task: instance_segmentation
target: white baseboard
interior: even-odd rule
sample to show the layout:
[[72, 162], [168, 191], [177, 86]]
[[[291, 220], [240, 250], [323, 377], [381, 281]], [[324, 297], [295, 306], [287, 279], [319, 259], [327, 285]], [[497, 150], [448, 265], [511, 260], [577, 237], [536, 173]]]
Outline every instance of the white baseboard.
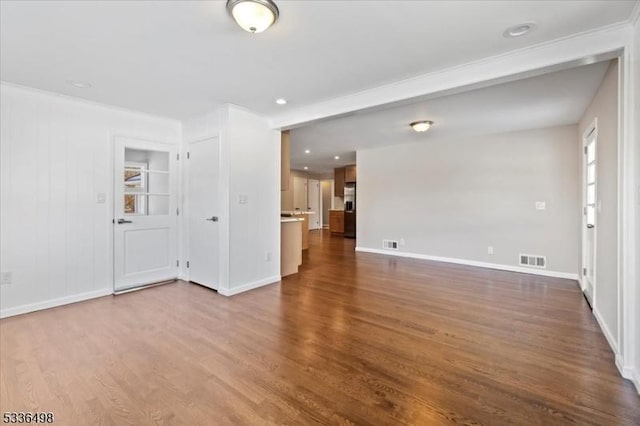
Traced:
[[113, 294], [113, 288], [106, 288], [104, 289], [77, 294], [35, 303], [22, 305], [10, 308], [0, 310], [0, 318], [4, 318], [27, 313], [51, 308], [101, 297]]
[[218, 289], [218, 293], [225, 296], [231, 296], [254, 289], [281, 281], [281, 276], [273, 276], [263, 279], [237, 286], [227, 289], [222, 288]]
[[614, 338], [614, 337], [598, 310], [595, 307], [592, 312], [603, 333], [613, 352], [616, 358], [616, 364], [622, 376], [624, 377], [624, 372], [622, 367], [623, 363], [619, 355], [618, 345]]
[[377, 249], [362, 247], [356, 247], [355, 251], [395, 256], [424, 260], [429, 260], [477, 267], [529, 274], [565, 279], [578, 280], [579, 278], [578, 274], [574, 273], [559, 272], [541, 269], [528, 268], [517, 266], [506, 265], [477, 261], [462, 259], [427, 255], [414, 253]]

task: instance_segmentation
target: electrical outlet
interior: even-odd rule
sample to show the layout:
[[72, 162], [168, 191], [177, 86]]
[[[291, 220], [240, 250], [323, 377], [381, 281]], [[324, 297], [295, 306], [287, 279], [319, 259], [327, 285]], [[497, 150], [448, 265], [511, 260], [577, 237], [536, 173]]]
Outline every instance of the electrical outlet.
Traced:
[[487, 251], [489, 255], [493, 255], [494, 254], [494, 250], [493, 246], [488, 246]]
[[272, 258], [272, 253], [270, 252], [266, 252], [265, 255], [265, 260], [266, 262], [270, 262]]
[[405, 244], [405, 239], [403, 238], [401, 238], [399, 242], [401, 246], [404, 246]]
[[0, 275], [0, 285], [10, 285], [12, 282], [12, 274], [11, 272], [3, 271]]
[[239, 194], [238, 200], [239, 198], [239, 204], [247, 204], [248, 202], [248, 195], [246, 194]]

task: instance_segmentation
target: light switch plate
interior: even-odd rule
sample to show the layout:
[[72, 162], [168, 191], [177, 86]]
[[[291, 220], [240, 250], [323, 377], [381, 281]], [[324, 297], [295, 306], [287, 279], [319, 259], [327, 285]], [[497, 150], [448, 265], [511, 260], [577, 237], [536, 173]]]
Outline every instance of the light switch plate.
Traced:
[[246, 194], [239, 194], [239, 204], [247, 204], [248, 202], [248, 195]]
[[104, 193], [98, 193], [96, 199], [98, 204], [104, 204], [106, 200], [106, 194]]
[[0, 275], [0, 285], [7, 285], [11, 284], [12, 280], [12, 274], [11, 272], [3, 271]]
[[536, 200], [535, 205], [536, 210], [545, 210], [546, 208], [546, 202], [544, 201], [537, 201]]

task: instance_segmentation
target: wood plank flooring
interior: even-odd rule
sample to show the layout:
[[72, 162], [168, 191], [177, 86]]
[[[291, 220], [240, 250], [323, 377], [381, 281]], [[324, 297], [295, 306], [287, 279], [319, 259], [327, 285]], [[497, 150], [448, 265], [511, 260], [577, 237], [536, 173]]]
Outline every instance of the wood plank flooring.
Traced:
[[640, 425], [640, 398], [631, 384], [619, 376], [610, 350], [575, 282], [559, 279], [354, 252], [354, 241], [315, 231], [301, 272], [273, 285], [228, 298], [200, 286], [182, 282], [0, 320], [0, 411], [54, 411], [57, 425], [304, 425], [311, 424], [432, 425], [449, 424], [482, 425]]

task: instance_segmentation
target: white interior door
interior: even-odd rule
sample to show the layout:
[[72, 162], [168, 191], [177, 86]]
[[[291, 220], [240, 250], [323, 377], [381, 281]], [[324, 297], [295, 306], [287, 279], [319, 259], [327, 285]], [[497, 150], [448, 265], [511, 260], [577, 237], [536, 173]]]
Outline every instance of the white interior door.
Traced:
[[219, 141], [217, 137], [188, 143], [187, 175], [187, 204], [189, 268], [189, 280], [213, 289], [218, 289], [218, 224], [217, 220], [218, 212], [219, 180]]
[[178, 278], [177, 244], [176, 177], [177, 150], [175, 146], [161, 143], [116, 137], [114, 143], [114, 290], [119, 291], [143, 285]]
[[309, 216], [309, 229], [321, 229], [320, 217], [321, 219], [321, 202], [320, 198], [321, 196], [320, 181], [311, 179], [309, 179], [307, 189], [308, 187], [308, 202], [307, 211], [312, 212]]
[[596, 253], [596, 223], [597, 201], [596, 170], [596, 146], [597, 132], [594, 127], [589, 134], [585, 137], [584, 144], [584, 153], [583, 168], [584, 172], [583, 181], [584, 194], [583, 223], [583, 267], [584, 291], [587, 298], [593, 307], [595, 287]]

